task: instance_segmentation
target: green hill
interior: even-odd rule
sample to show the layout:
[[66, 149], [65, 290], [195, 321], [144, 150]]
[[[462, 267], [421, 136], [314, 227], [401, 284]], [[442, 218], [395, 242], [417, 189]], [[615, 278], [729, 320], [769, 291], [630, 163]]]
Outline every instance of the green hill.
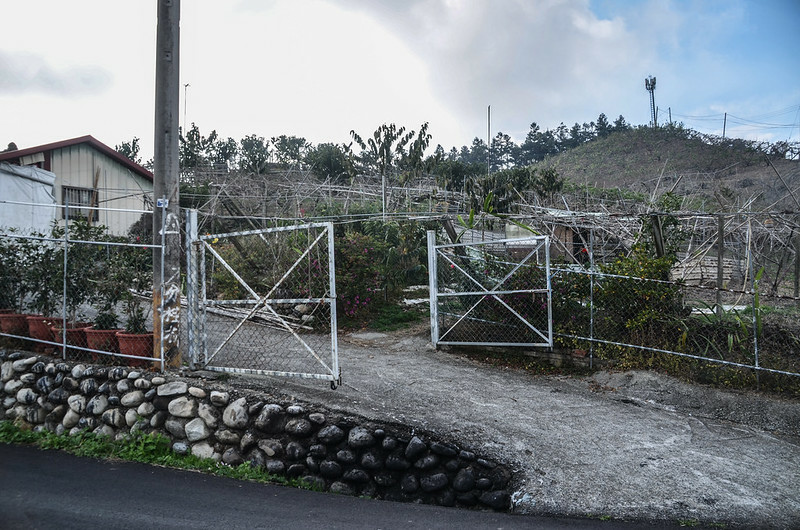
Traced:
[[[650, 195], [672, 190], [688, 198], [685, 207], [710, 211], [747, 209], [751, 211], [770, 210], [788, 210], [800, 212], [800, 205], [790, 195], [787, 184], [800, 200], [800, 162], [769, 155], [775, 170], [768, 162], [762, 145], [738, 139], [724, 139], [702, 135], [680, 127], [651, 128], [641, 127], [611, 134], [584, 144], [538, 163], [534, 167], [554, 167], [565, 180], [574, 185], [608, 189], [613, 188]], [[786, 184], [776, 175], [776, 168]]]

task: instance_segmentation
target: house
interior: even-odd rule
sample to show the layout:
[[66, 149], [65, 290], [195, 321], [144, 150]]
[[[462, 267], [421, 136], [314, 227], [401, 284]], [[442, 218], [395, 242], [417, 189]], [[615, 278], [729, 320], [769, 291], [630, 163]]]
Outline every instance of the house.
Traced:
[[0, 189], [3, 193], [0, 197], [0, 231], [14, 229], [22, 233], [30, 233], [34, 232], [45, 233], [49, 231], [52, 223], [56, 218], [57, 209], [53, 189], [56, 177], [53, 173], [34, 166], [17, 166], [0, 161]]
[[[143, 210], [153, 210], [153, 173], [89, 135], [81, 137], [28, 148], [0, 152], [0, 161], [19, 166], [33, 166], [54, 173], [53, 195], [59, 207], [57, 214], [58, 219], [83, 217], [97, 224], [106, 226], [112, 234], [125, 234], [133, 224], [141, 218]], [[94, 206], [98, 209], [86, 208]]]

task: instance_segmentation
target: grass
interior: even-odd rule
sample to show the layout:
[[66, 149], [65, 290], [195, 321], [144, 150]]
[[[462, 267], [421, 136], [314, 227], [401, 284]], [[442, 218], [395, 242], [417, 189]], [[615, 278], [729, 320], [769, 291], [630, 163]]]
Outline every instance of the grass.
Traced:
[[245, 463], [235, 466], [230, 466], [211, 459], [205, 459], [192, 455], [181, 455], [172, 451], [170, 439], [160, 434], [150, 434], [139, 431], [132, 433], [121, 439], [117, 440], [85, 430], [73, 435], [58, 435], [49, 431], [32, 431], [27, 424], [0, 420], [0, 443], [12, 444], [33, 445], [45, 450], [62, 450], [78, 456], [105, 459], [118, 459], [178, 469], [194, 470], [229, 478], [296, 487], [307, 489], [318, 489], [301, 479], [288, 479], [268, 473], [262, 468]]
[[415, 324], [428, 318], [429, 314], [427, 310], [402, 307], [398, 305], [393, 304], [382, 306], [368, 324], [369, 328], [379, 331], [394, 331], [407, 328]]

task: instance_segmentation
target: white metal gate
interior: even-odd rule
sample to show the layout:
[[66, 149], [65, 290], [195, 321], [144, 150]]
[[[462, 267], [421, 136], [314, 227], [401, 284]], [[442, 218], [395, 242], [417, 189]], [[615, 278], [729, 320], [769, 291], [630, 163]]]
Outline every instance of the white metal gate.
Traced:
[[538, 236], [467, 243], [436, 244], [436, 232], [428, 231], [431, 329], [433, 345], [465, 345], [553, 347], [552, 311], [552, 293], [550, 279], [549, 240], [548, 236]]
[[333, 389], [341, 380], [338, 358], [333, 223], [312, 223], [275, 228], [196, 236], [190, 247], [189, 283], [199, 288], [190, 289], [188, 339], [191, 358], [196, 366], [215, 371], [320, 379], [330, 381]]

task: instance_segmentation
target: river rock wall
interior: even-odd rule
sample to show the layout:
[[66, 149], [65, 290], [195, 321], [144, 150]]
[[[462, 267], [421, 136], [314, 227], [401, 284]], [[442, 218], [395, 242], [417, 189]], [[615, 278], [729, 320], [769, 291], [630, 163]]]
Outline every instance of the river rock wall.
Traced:
[[232, 466], [247, 462], [278, 476], [302, 479], [320, 489], [343, 494], [453, 506], [476, 507], [504, 510], [510, 508], [509, 470], [470, 451], [394, 425], [389, 426], [316, 408], [305, 403], [280, 403], [274, 398], [215, 382], [198, 381], [125, 368], [72, 364], [26, 352], [0, 351], [0, 420], [13, 420], [29, 424], [34, 428], [69, 434], [85, 429], [116, 438], [135, 431], [164, 434], [171, 440], [174, 452], [213, 459]]

